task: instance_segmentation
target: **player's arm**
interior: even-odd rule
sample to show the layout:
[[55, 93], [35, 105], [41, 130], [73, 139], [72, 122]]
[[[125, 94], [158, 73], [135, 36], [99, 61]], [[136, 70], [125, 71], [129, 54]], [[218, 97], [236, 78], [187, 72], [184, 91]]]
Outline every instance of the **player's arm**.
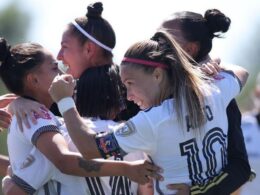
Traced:
[[[72, 97], [74, 90], [75, 84], [71, 75], [63, 75], [61, 76], [57, 76], [52, 83], [51, 88], [50, 86], [49, 92], [55, 102], [57, 102], [60, 111], [63, 116], [67, 128], [71, 138], [81, 154], [86, 159], [101, 158], [101, 155], [98, 149], [95, 139], [96, 133], [89, 128], [83, 121], [79, 114], [71, 97]], [[59, 100], [64, 99], [61, 101]]]
[[242, 88], [245, 84], [247, 80], [249, 75], [248, 71], [244, 68], [240, 66], [228, 64], [229, 65], [221, 65], [221, 67], [224, 71], [231, 72], [237, 77], [240, 83], [241, 87]]
[[6, 175], [7, 173], [7, 169], [9, 165], [9, 158], [7, 156], [1, 155], [0, 156], [0, 176], [2, 176], [2, 177]]
[[141, 161], [129, 162], [119, 161], [97, 160], [86, 160], [82, 158], [80, 154], [69, 151], [67, 144], [65, 140], [61, 134], [54, 132], [45, 132], [37, 139], [36, 146], [60, 171], [66, 174], [74, 175], [79, 176], [91, 176], [89, 177], [98, 176], [109, 176], [113, 175], [118, 176], [127, 176], [132, 180], [142, 184], [148, 182], [147, 176], [155, 176], [156, 174], [155, 172], [159, 170], [157, 167], [146, 161]]

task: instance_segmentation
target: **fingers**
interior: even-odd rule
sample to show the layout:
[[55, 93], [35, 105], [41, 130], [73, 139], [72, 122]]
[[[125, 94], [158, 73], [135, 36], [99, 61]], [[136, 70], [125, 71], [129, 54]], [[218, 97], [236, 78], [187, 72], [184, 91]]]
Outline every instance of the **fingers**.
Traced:
[[14, 100], [18, 97], [17, 96], [13, 94], [6, 94], [1, 96], [0, 97], [0, 108], [3, 108], [7, 106]]
[[30, 123], [29, 122], [27, 113], [23, 113], [21, 116], [21, 118], [22, 122], [26, 125], [24, 126], [29, 129], [30, 127]]
[[16, 115], [17, 123], [19, 128], [23, 133], [23, 124], [22, 126], [23, 123], [21, 117], [18, 115]]
[[217, 63], [215, 62], [210, 62], [205, 64], [204, 63], [201, 67], [201, 70], [210, 76], [214, 76], [218, 74], [219, 73], [221, 69]]
[[153, 178], [160, 181], [163, 181], [163, 177], [160, 173], [164, 172], [163, 171], [160, 167], [153, 164], [147, 161], [145, 162], [146, 164], [146, 176], [149, 178]]
[[54, 101], [57, 102], [63, 98], [66, 97], [72, 97], [74, 92], [74, 89], [76, 85], [76, 83], [72, 76], [70, 75], [66, 75], [60, 75], [56, 76], [51, 85], [49, 89], [49, 93]]
[[13, 174], [13, 172], [11, 166], [9, 165], [7, 169], [7, 175], [12, 176]]
[[11, 115], [7, 112], [4, 110], [0, 110], [0, 128], [8, 128], [11, 122]]

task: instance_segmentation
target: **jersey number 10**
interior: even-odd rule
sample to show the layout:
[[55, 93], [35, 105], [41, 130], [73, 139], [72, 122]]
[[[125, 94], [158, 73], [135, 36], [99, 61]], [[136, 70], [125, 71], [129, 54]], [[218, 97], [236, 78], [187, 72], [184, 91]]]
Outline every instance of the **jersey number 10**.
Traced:
[[[195, 138], [189, 140], [181, 143], [180, 144], [181, 155], [187, 157], [187, 161], [189, 172], [189, 176], [191, 180], [193, 185], [198, 184], [203, 184], [209, 179], [215, 176], [219, 173], [219, 167], [224, 167], [227, 163], [227, 149], [226, 136], [223, 132], [221, 128], [215, 127], [207, 132], [202, 141], [202, 151], [199, 151], [197, 142]], [[220, 152], [220, 160], [216, 159], [216, 152]], [[218, 151], [214, 151], [214, 145], [219, 147]], [[202, 162], [205, 162], [206, 166], [203, 166]], [[221, 161], [221, 165], [216, 164]]]

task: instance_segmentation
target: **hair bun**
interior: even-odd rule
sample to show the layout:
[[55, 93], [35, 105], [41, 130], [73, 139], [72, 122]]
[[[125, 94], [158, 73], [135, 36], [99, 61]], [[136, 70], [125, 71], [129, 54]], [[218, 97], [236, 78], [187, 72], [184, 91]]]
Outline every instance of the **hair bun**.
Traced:
[[3, 64], [10, 55], [10, 47], [7, 43], [7, 41], [3, 38], [1, 36], [0, 41], [0, 66]]
[[207, 26], [209, 27], [210, 32], [214, 33], [213, 34], [217, 32], [227, 32], [229, 28], [231, 22], [230, 18], [224, 15], [223, 13], [216, 9], [210, 9], [205, 12], [204, 17], [205, 18], [207, 22]]
[[93, 18], [98, 19], [96, 18], [101, 18], [101, 15], [103, 10], [103, 6], [102, 2], [97, 2], [93, 4], [90, 4], [87, 8], [88, 11], [86, 15], [89, 18]]

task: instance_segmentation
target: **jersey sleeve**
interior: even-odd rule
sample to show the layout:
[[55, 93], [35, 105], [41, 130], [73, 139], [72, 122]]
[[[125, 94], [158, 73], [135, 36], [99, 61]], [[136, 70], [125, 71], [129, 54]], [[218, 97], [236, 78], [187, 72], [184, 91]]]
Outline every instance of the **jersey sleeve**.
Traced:
[[49, 111], [45, 109], [42, 109], [42, 112], [44, 112], [44, 116], [41, 116], [36, 113], [34, 113], [34, 116], [37, 122], [38, 123], [34, 124], [31, 121], [30, 124], [30, 129], [27, 129], [24, 124], [23, 127], [24, 130], [23, 133], [26, 139], [32, 143], [34, 145], [35, 145], [37, 140], [42, 133], [49, 132], [55, 132], [60, 133], [60, 132], [57, 126], [57, 120], [53, 114]]
[[50, 180], [52, 179], [53, 175], [55, 172], [55, 168], [53, 164], [38, 150], [34, 147], [31, 152], [21, 166], [13, 171], [13, 173], [12, 180], [20, 187], [25, 191], [30, 194], [31, 194], [38, 190]]
[[215, 78], [214, 76], [215, 82], [215, 83], [220, 90], [224, 101], [224, 103], [225, 101], [227, 106], [228, 104], [233, 98], [239, 94], [241, 89], [241, 85], [239, 79], [231, 72], [220, 72]]
[[132, 118], [123, 125], [117, 128], [114, 132], [115, 137], [118, 142], [119, 146], [123, 149], [122, 150], [128, 153], [138, 151], [142, 151], [148, 154], [150, 154], [154, 152], [154, 150], [156, 142], [156, 135], [151, 122], [148, 117], [146, 112], [139, 112], [136, 116]]

